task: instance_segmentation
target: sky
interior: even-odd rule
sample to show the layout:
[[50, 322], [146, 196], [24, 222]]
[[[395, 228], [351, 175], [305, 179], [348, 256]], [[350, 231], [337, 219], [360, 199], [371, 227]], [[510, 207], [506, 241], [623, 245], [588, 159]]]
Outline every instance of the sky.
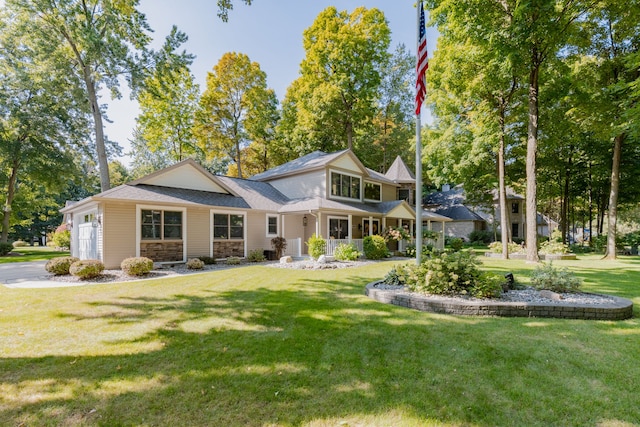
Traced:
[[[361, 5], [368, 9], [377, 8], [384, 12], [391, 31], [391, 49], [403, 42], [412, 53], [416, 51], [417, 24], [415, 4], [414, 0], [256, 0], [249, 7], [240, 0], [234, 0], [234, 10], [230, 11], [228, 23], [222, 22], [217, 16], [217, 8], [215, 0], [141, 0], [139, 10], [146, 15], [147, 21], [154, 32], [154, 47], [159, 48], [174, 24], [190, 38], [182, 47], [195, 56], [191, 69], [201, 90], [205, 90], [207, 74], [226, 52], [244, 53], [253, 61], [259, 63], [261, 68], [267, 75], [267, 85], [275, 90], [278, 99], [283, 100], [287, 87], [299, 76], [299, 66], [305, 55], [302, 43], [303, 31], [312, 25], [317, 15], [327, 7], [334, 6], [339, 10], [352, 11]], [[121, 100], [112, 100], [105, 91], [100, 102], [108, 104], [107, 115], [111, 123], [106, 123], [105, 132], [109, 139], [116, 141], [127, 151], [139, 110], [136, 101], [130, 99], [126, 92]], [[436, 46], [437, 33], [434, 28], [427, 28], [429, 58]], [[126, 165], [131, 163], [127, 155], [118, 159]]]

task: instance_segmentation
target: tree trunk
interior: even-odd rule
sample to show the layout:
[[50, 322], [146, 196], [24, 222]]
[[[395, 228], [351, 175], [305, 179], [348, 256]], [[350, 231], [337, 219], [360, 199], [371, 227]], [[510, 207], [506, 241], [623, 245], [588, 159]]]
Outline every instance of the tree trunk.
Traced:
[[538, 89], [539, 67], [537, 59], [537, 54], [534, 50], [532, 67], [530, 71], [529, 86], [529, 101], [528, 103], [529, 115], [527, 145], [526, 168], [526, 260], [529, 262], [539, 262], [537, 246], [537, 192], [536, 169], [537, 138], [538, 128]]
[[236, 138], [236, 155], [237, 173], [237, 177], [239, 178], [243, 178], [242, 174], [241, 163], [241, 155], [240, 142], [238, 138]]
[[91, 75], [91, 71], [87, 65], [83, 69], [84, 79], [87, 89], [87, 93], [94, 122], [94, 127], [96, 138], [96, 147], [101, 186], [101, 192], [110, 189], [110, 180], [109, 175], [108, 162], [105, 145], [103, 121], [97, 97], [95, 83]]
[[0, 242], [4, 243], [8, 242], [8, 233], [10, 225], [11, 207], [15, 194], [16, 185], [19, 166], [19, 159], [14, 159], [12, 163], [11, 172], [8, 183], [7, 190], [7, 194], [3, 211], [2, 231], [0, 235]]
[[617, 207], [619, 187], [619, 178], [622, 145], [625, 135], [621, 134], [616, 136], [614, 141], [613, 160], [611, 178], [611, 186], [609, 198], [608, 219], [607, 245], [604, 259], [615, 260], [616, 258], [616, 240], [617, 218]]
[[509, 239], [508, 226], [508, 218], [506, 192], [505, 177], [505, 163], [504, 159], [505, 149], [505, 122], [504, 111], [502, 108], [500, 118], [500, 126], [501, 130], [498, 153], [498, 167], [499, 189], [499, 206], [501, 219], [500, 219], [502, 251], [502, 259], [509, 259], [508, 245]]

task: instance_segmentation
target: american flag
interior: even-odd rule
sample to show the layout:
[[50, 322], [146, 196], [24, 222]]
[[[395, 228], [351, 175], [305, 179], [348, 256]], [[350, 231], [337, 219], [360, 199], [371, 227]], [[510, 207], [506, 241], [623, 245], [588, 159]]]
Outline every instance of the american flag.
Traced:
[[421, 107], [426, 95], [426, 72], [428, 68], [428, 60], [427, 43], [425, 25], [425, 18], [422, 0], [419, 0], [420, 6], [420, 15], [418, 33], [419, 34], [418, 41], [418, 49], [416, 69], [417, 74], [416, 87], [416, 115], [419, 115], [421, 111]]

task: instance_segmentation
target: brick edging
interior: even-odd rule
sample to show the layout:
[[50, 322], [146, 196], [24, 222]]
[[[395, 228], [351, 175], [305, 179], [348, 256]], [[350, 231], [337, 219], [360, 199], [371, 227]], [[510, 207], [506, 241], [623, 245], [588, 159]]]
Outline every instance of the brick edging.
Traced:
[[483, 301], [455, 301], [435, 296], [425, 296], [413, 294], [399, 293], [392, 290], [377, 289], [373, 286], [378, 282], [368, 283], [365, 289], [365, 294], [376, 301], [433, 313], [460, 315], [518, 317], [566, 318], [592, 320], [623, 320], [633, 317], [633, 302], [624, 298], [607, 295], [607, 297], [613, 299], [613, 303], [600, 304], [596, 305], [590, 304], [560, 303], [549, 304], [539, 303], [513, 302], [487, 300]]

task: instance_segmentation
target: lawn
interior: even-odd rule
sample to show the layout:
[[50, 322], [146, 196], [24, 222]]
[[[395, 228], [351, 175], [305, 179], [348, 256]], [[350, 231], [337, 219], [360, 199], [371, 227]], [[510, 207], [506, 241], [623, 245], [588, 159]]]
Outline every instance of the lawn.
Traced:
[[[384, 275], [393, 265], [392, 261], [351, 269], [315, 271], [273, 269], [262, 265], [159, 280], [55, 289], [0, 289], [0, 425], [61, 425], [392, 426], [552, 426], [640, 426], [640, 363], [640, 321], [636, 307], [634, 318], [622, 322], [551, 319], [457, 317], [419, 312], [371, 301], [363, 294], [365, 284]], [[628, 259], [609, 264], [594, 257], [585, 261], [557, 262], [575, 269], [585, 280], [585, 290], [610, 293], [632, 299], [640, 305], [640, 258]], [[512, 271], [522, 282], [532, 267], [522, 261], [486, 260], [491, 270]]]
[[47, 260], [55, 257], [68, 256], [70, 252], [62, 252], [48, 247], [29, 246], [25, 247], [14, 248], [9, 256], [0, 256], [0, 264], [16, 262], [21, 262]]

